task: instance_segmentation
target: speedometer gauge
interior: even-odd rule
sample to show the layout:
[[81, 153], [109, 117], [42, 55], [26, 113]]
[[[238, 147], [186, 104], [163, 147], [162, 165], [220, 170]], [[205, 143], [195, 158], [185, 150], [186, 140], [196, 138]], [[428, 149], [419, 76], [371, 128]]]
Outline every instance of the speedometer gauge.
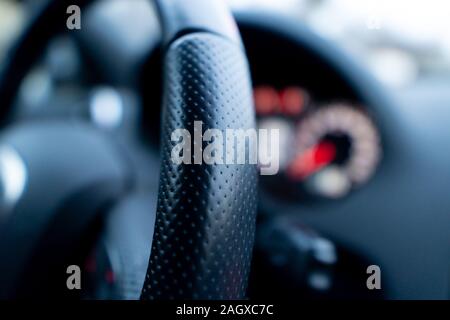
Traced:
[[314, 99], [310, 92], [301, 87], [291, 85], [283, 88], [277, 88], [267, 85], [262, 85], [254, 88], [255, 104], [259, 129], [279, 129], [280, 134], [278, 163], [280, 171], [276, 176], [262, 176], [263, 185], [266, 190], [275, 195], [285, 198], [303, 201], [323, 198], [334, 199], [342, 198], [356, 188], [361, 186], [368, 182], [375, 172], [381, 156], [380, 138], [377, 129], [365, 108], [349, 103], [331, 103], [325, 104]]
[[353, 188], [363, 184], [368, 181], [375, 171], [380, 158], [380, 142], [377, 130], [368, 116], [363, 112], [349, 105], [341, 104], [336, 104], [317, 108], [299, 122], [296, 137], [296, 154], [288, 166], [286, 172], [288, 179], [301, 185], [303, 191], [318, 196], [333, 198], [339, 198], [345, 196]]

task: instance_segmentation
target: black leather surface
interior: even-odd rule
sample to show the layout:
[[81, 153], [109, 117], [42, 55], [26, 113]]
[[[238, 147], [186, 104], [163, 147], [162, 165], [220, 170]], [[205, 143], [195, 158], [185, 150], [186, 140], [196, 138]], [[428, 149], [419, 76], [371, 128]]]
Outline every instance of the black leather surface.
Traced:
[[236, 299], [243, 298], [245, 294], [254, 238], [257, 189], [257, 165], [200, 165], [190, 164], [175, 165], [171, 160], [171, 151], [176, 142], [171, 142], [171, 133], [178, 128], [186, 128], [193, 134], [193, 121], [203, 120], [203, 130], [213, 128], [222, 130], [254, 128], [255, 124], [250, 81], [247, 63], [243, 52], [237, 45], [216, 35], [205, 33], [196, 33], [179, 38], [169, 47], [165, 62], [165, 84], [162, 127], [162, 162], [156, 224], [149, 266], [141, 298], [146, 299]]

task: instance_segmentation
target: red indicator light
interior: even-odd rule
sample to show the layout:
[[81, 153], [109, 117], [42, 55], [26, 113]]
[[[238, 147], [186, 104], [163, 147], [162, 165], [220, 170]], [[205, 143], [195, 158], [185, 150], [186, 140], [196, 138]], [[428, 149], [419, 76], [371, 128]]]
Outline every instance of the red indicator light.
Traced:
[[114, 283], [115, 279], [115, 275], [113, 271], [112, 270], [108, 270], [106, 273], [105, 277], [107, 282], [110, 284]]
[[303, 110], [306, 103], [306, 93], [301, 89], [297, 87], [288, 87], [282, 91], [280, 95], [282, 112], [288, 115], [300, 115]]
[[95, 272], [96, 268], [96, 260], [94, 256], [92, 254], [87, 260], [85, 264], [85, 268], [87, 272], [91, 273]]
[[277, 91], [273, 88], [269, 86], [261, 86], [254, 89], [254, 98], [257, 115], [264, 115], [269, 114], [275, 112], [279, 109], [280, 103], [280, 99]]
[[274, 87], [268, 86], [259, 86], [254, 89], [254, 97], [256, 112], [259, 115], [266, 115], [278, 113], [288, 116], [297, 116], [302, 113], [307, 103], [308, 97], [307, 93], [301, 87], [288, 87], [280, 91], [276, 90]]
[[323, 141], [309, 149], [305, 152], [297, 156], [288, 168], [287, 172], [289, 176], [295, 179], [304, 179], [308, 177], [321, 169], [329, 164], [335, 159], [336, 155], [336, 146], [329, 142]]

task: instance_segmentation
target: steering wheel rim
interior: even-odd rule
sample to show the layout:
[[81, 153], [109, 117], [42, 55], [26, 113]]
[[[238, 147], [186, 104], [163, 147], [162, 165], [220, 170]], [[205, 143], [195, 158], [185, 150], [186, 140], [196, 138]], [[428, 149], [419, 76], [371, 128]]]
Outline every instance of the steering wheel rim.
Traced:
[[[170, 161], [170, 142], [166, 139], [163, 143], [162, 168], [158, 198], [157, 219], [149, 268], [141, 298], [146, 299], [237, 299], [245, 296], [255, 230], [257, 171], [254, 164], [234, 165], [181, 165], [176, 168]], [[165, 32], [165, 72], [163, 129], [166, 135], [181, 124], [188, 125], [196, 118], [206, 120], [204, 128], [235, 129], [250, 129], [255, 127], [249, 70], [237, 30], [231, 15], [220, 1], [196, 0], [188, 5], [180, 0], [156, 1]], [[44, 3], [11, 52], [0, 77], [0, 99], [3, 105], [0, 114], [3, 127], [10, 122], [16, 93], [24, 76], [43, 50], [48, 40], [55, 31], [65, 26], [66, 10], [71, 1], [50, 1]], [[77, 3], [81, 8], [94, 1], [82, 0]], [[168, 249], [183, 251], [182, 256], [170, 253]], [[207, 187], [196, 191], [192, 185]], [[192, 281], [184, 281], [186, 274], [190, 275]], [[188, 244], [182, 245], [179, 239], [185, 239]], [[195, 98], [186, 93], [196, 94]], [[204, 12], [209, 12], [205, 19]], [[198, 67], [191, 70], [192, 65]], [[176, 242], [179, 246], [174, 248]]]

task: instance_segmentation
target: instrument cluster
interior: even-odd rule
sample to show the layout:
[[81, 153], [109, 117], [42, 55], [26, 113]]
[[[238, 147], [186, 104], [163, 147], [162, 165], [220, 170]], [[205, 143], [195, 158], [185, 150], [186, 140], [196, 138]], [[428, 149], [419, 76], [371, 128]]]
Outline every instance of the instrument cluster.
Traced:
[[262, 177], [263, 188], [279, 197], [300, 201], [318, 199], [338, 199], [347, 196], [354, 190], [366, 184], [374, 174], [381, 157], [380, 135], [368, 112], [363, 106], [343, 101], [320, 102], [307, 89], [294, 85], [279, 88], [269, 85], [259, 85], [254, 88], [254, 96], [258, 125], [260, 129], [278, 129], [280, 137], [279, 142], [279, 171], [277, 175]]

